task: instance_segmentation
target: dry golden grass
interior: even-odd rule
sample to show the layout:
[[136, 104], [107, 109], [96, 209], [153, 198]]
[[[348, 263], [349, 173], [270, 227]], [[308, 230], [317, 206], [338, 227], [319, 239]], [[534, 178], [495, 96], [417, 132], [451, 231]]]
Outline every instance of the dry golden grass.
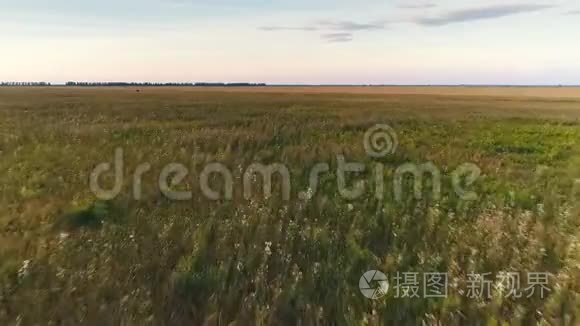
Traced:
[[498, 97], [523, 97], [546, 98], [580, 98], [580, 87], [525, 87], [515, 86], [511, 87], [483, 86], [270, 86], [266, 87], [227, 87], [185, 88], [182, 90], [191, 91], [200, 91], [204, 92], [208, 91], [231, 92], [266, 93], [287, 93], [310, 94], [341, 94], [396, 95], [431, 95], [454, 96], [475, 96]]
[[[377, 95], [425, 95], [458, 96], [502, 97], [521, 98], [529, 97], [534, 98], [559, 99], [580, 99], [580, 87], [572, 86], [448, 86], [267, 86], [265, 87], [173, 87], [143, 88], [154, 93], [227, 92], [254, 93], [280, 93], [303, 94], [354, 94]], [[8, 88], [0, 88], [0, 94], [7, 92], [26, 92], [32, 89], [36, 91], [43, 91], [48, 90], [58, 92], [66, 92], [73, 89], [77, 92], [83, 93], [99, 90], [119, 90], [124, 88], [98, 87], [81, 87], [75, 88], [54, 86], [52, 87]], [[123, 89], [133, 90], [137, 87], [127, 87]]]

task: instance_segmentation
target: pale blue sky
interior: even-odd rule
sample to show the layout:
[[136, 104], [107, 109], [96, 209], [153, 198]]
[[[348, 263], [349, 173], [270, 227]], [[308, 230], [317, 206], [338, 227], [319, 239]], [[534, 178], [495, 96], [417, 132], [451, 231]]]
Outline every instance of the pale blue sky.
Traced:
[[484, 1], [434, 0], [389, 1], [367, 0], [272, 1], [256, 0], [136, 0], [114, 1], [23, 0], [15, 1], [0, 0], [0, 41], [2, 45], [0, 65], [0, 80], [39, 80], [61, 82], [69, 80], [176, 81], [243, 81], [277, 83], [300, 83], [453, 84], [580, 84], [580, 3], [576, 0], [529, 1], [491, 0]]

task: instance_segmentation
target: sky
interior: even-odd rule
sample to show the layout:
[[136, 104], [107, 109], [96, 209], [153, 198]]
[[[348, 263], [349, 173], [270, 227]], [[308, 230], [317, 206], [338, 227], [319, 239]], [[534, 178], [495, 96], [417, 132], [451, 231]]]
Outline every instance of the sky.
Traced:
[[264, 82], [274, 84], [503, 84], [536, 85], [559, 84], [580, 85], [580, 3], [576, 0], [525, 1], [505, 0], [317, 0], [98, 0], [0, 0], [0, 81], [47, 81], [58, 83], [69, 81], [236, 82]]

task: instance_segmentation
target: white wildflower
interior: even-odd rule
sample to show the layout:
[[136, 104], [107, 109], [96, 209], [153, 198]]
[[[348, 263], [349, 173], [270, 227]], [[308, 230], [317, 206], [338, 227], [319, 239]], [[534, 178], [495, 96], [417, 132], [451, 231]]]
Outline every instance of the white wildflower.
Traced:
[[265, 242], [265, 252], [266, 256], [270, 256], [272, 253], [271, 248], [270, 248], [272, 244], [272, 242]]
[[308, 187], [306, 191], [301, 193], [300, 194], [301, 199], [305, 201], [308, 201], [312, 199], [314, 195], [314, 191], [312, 188]]
[[30, 266], [31, 260], [25, 260], [22, 265], [18, 272], [18, 278], [21, 279], [22, 279], [28, 276], [30, 272], [29, 270]]
[[62, 231], [59, 235], [59, 244], [63, 244], [69, 236], [69, 233], [63, 232]]
[[543, 216], [545, 214], [544, 205], [545, 204], [539, 203], [541, 204], [537, 204], [537, 210], [539, 215]]
[[313, 265], [313, 274], [316, 275], [319, 273], [321, 265], [319, 262], [315, 262]]

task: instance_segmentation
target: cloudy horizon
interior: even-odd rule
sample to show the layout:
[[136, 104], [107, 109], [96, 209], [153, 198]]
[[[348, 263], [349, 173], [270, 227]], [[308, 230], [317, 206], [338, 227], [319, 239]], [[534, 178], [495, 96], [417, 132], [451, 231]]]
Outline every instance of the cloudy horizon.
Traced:
[[364, 4], [348, 0], [335, 1], [323, 0], [312, 3], [303, 0], [269, 3], [258, 0], [239, 1], [233, 0], [202, 1], [190, 0], [128, 0], [120, 4], [110, 0], [85, 2], [24, 0], [19, 2], [1, 0], [0, 28], [4, 31], [0, 37], [3, 45], [0, 81], [46, 81], [61, 83], [71, 80], [81, 81], [222, 82], [264, 82], [272, 84], [415, 84], [580, 85], [580, 46], [573, 38], [580, 25], [580, 5], [572, 1], [433, 1], [387, 1], [370, 0]]

